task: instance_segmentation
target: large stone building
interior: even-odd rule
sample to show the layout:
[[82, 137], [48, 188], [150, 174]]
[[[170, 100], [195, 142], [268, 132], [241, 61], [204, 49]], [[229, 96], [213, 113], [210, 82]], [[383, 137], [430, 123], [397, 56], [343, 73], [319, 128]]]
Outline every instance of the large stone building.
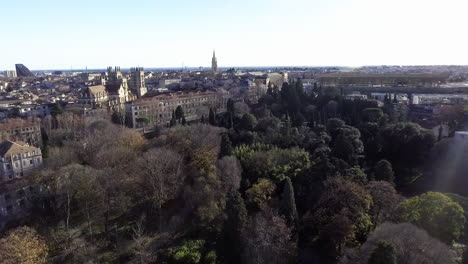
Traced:
[[16, 178], [21, 178], [27, 175], [36, 169], [41, 167], [42, 163], [42, 154], [40, 149], [32, 146], [24, 142], [19, 141], [15, 142], [7, 140], [0, 144], [0, 181], [10, 181]]
[[161, 126], [167, 126], [172, 118], [172, 115], [176, 108], [180, 105], [184, 111], [185, 117], [187, 121], [198, 120], [204, 115], [208, 119], [209, 109], [211, 108], [219, 112], [225, 111], [227, 101], [229, 98], [229, 93], [221, 89], [216, 91], [211, 91], [191, 93], [173, 93], [160, 95], [152, 97], [138, 99], [126, 104], [126, 116], [127, 122], [130, 127], [137, 128]]
[[358, 87], [398, 87], [402, 86], [409, 87], [436, 87], [447, 80], [450, 74], [448, 73], [430, 73], [432, 74], [422, 73], [415, 74], [413, 73], [389, 73], [383, 74], [352, 72], [336, 72], [334, 73], [325, 73], [317, 76], [317, 81], [324, 87], [345, 87], [349, 86]]
[[42, 146], [42, 138], [40, 125], [38, 121], [21, 119], [17, 118], [18, 119], [7, 119], [1, 122], [0, 123], [0, 142], [5, 140], [18, 141], [22, 141], [27, 143], [33, 146], [40, 147]]
[[106, 108], [112, 110], [117, 110], [123, 107], [125, 103], [134, 99], [135, 97], [133, 93], [129, 89], [127, 79], [123, 77], [120, 67], [116, 67], [113, 69], [110, 67], [108, 67], [107, 72], [107, 78], [102, 79], [102, 83], [100, 85], [96, 85], [90, 86], [83, 91], [80, 95], [80, 103], [86, 106], [93, 108]]
[[29, 145], [20, 141], [15, 142], [7, 140], [0, 143], [0, 231], [7, 223], [20, 220], [28, 214], [28, 210], [31, 206], [31, 196], [39, 188], [36, 186], [32, 186], [25, 177], [41, 167], [42, 165], [42, 154], [40, 149]]

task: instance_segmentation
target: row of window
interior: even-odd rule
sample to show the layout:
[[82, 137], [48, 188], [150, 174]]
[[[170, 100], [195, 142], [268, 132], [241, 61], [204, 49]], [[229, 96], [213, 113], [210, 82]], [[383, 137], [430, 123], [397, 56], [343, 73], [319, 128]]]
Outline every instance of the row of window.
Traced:
[[[173, 101], [165, 102], [159, 102], [159, 106], [164, 106], [179, 105], [194, 102], [202, 102], [211, 101], [215, 99], [215, 97], [205, 97], [201, 98], [195, 98], [188, 100], [183, 100], [172, 102]], [[134, 110], [139, 110], [146, 109], [150, 106], [145, 105], [147, 106], [133, 106]], [[152, 103], [151, 107], [155, 107], [154, 103], [153, 105]]]
[[7, 133], [12, 134], [22, 132], [30, 132], [34, 131], [34, 127], [28, 127], [24, 128], [17, 128], [10, 130], [4, 131]]

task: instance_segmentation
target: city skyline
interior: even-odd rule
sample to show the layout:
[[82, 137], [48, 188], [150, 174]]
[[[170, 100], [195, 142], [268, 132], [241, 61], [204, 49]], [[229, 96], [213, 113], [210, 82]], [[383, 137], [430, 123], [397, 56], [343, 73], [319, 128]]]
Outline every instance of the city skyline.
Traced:
[[463, 35], [463, 13], [468, 7], [467, 1], [449, 0], [442, 4], [437, 1], [385, 1], [355, 0], [307, 1], [303, 0], [285, 1], [278, 0], [236, 1], [199, 1], [194, 5], [188, 1], [178, 1], [174, 3], [159, 3], [152, 1], [135, 1], [130, 3], [122, 1], [85, 1], [69, 3], [53, 0], [38, 2], [29, 0], [18, 3], [10, 1], [2, 5], [4, 12], [2, 20], [7, 25], [20, 20], [14, 27], [6, 27], [3, 34], [11, 40], [0, 43], [0, 48], [3, 52], [0, 70], [13, 69], [15, 64], [21, 63], [33, 70], [58, 69], [99, 69], [111, 65], [119, 65], [123, 68], [138, 66], [153, 68], [210, 67], [212, 50], [216, 50], [219, 67], [288, 66], [346, 66], [383, 65], [468, 65], [468, 53], [463, 51], [468, 44], [468, 37]]

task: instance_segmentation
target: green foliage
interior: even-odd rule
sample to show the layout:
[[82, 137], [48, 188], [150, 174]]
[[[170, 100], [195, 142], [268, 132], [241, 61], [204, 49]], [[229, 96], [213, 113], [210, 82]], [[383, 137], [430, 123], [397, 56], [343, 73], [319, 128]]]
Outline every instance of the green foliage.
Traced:
[[460, 205], [444, 194], [435, 192], [430, 192], [408, 199], [402, 202], [399, 207], [399, 212], [401, 216], [402, 220], [410, 222], [421, 227], [427, 231], [433, 236], [447, 243], [451, 243], [459, 238], [463, 233], [465, 218], [463, 209]]
[[112, 114], [111, 119], [114, 124], [123, 125], [124, 123], [124, 119], [122, 118], [122, 114], [120, 112], [116, 111], [115, 110]]
[[346, 169], [344, 176], [343, 177], [353, 182], [363, 185], [367, 183], [368, 181], [367, 175], [357, 166]]
[[235, 264], [240, 263], [241, 247], [242, 247], [241, 242], [242, 238], [240, 234], [247, 224], [248, 222], [248, 213], [245, 205], [244, 200], [241, 195], [238, 191], [233, 191], [229, 196], [226, 207], [226, 218], [224, 224], [223, 235], [222, 247], [221, 245], [222, 254], [228, 262], [226, 263], [231, 263]]
[[340, 129], [346, 125], [344, 121], [340, 119], [336, 118], [332, 118], [327, 121], [326, 127], [329, 134], [332, 138], [336, 138], [340, 131]]
[[455, 202], [456, 202], [463, 208], [465, 217], [465, 223], [464, 230], [465, 230], [463, 238], [466, 240], [468, 237], [468, 220], [467, 222], [468, 216], [468, 198], [466, 197], [451, 193], [445, 193], [445, 195], [449, 197]]
[[272, 195], [276, 189], [276, 186], [270, 180], [266, 179], [262, 178], [264, 179], [259, 179], [259, 181], [246, 191], [246, 200], [250, 207], [256, 210], [260, 210], [266, 206], [270, 200]]
[[210, 251], [205, 255], [204, 259], [204, 263], [207, 264], [216, 264], [217, 262], [217, 256], [216, 251], [212, 250]]
[[308, 153], [302, 150], [296, 149], [280, 149], [269, 145], [257, 144], [252, 145], [243, 145], [234, 149], [232, 154], [236, 156], [240, 161], [244, 171], [244, 175], [253, 182], [260, 178], [268, 178], [272, 180], [276, 183], [280, 183], [287, 177], [293, 178], [309, 169], [311, 165], [310, 159]]
[[209, 124], [214, 126], [217, 125], [216, 118], [215, 114], [212, 108], [210, 108], [209, 111]]
[[197, 150], [193, 153], [192, 160], [190, 164], [192, 175], [193, 184], [187, 194], [192, 198], [191, 202], [196, 205], [196, 213], [202, 225], [209, 225], [212, 221], [221, 216], [225, 207], [226, 194], [223, 191], [222, 184], [215, 165], [217, 159], [217, 155], [215, 151], [205, 146]]
[[396, 172], [396, 178], [397, 182], [403, 182], [412, 179], [401, 179], [401, 175], [405, 170], [413, 168], [421, 164], [425, 159], [435, 143], [436, 139], [432, 130], [425, 129], [414, 123], [403, 123], [394, 124], [387, 127], [381, 132], [382, 142], [383, 142], [382, 149], [382, 155], [391, 162]]
[[181, 120], [184, 116], [184, 112], [182, 107], [180, 105], [178, 106], [177, 107], [175, 111], [175, 117], [177, 120]]
[[352, 165], [358, 164], [358, 159], [360, 154], [364, 151], [363, 144], [360, 138], [360, 134], [359, 130], [353, 127], [349, 126], [343, 126], [339, 131], [337, 136], [332, 144], [332, 154], [338, 158], [342, 159]]
[[136, 118], [136, 122], [142, 124], [149, 124], [150, 122], [149, 118], [143, 117], [139, 118]]
[[240, 128], [246, 130], [251, 131], [256, 127], [257, 123], [256, 117], [251, 114], [244, 114], [242, 117], [240, 124]]
[[324, 190], [313, 211], [317, 230], [320, 238], [324, 243], [330, 247], [331, 254], [339, 253], [344, 245], [356, 245], [365, 238], [372, 224], [369, 212], [372, 205], [372, 197], [364, 188], [357, 184], [340, 178], [333, 178], [326, 181]]
[[394, 182], [394, 174], [392, 166], [390, 162], [386, 160], [380, 160], [376, 165], [374, 169], [375, 173], [375, 180], [380, 181]]
[[56, 116], [59, 115], [63, 113], [63, 108], [59, 102], [57, 102], [53, 104], [51, 108], [51, 112], [52, 116]]
[[378, 108], [367, 108], [362, 111], [363, 121], [366, 122], [370, 122], [377, 123], [384, 115], [382, 109]]
[[368, 262], [368, 264], [396, 264], [397, 262], [396, 251], [393, 245], [384, 241], [379, 241], [377, 245], [377, 246], [372, 253]]
[[168, 249], [168, 255], [174, 263], [187, 264], [197, 264], [201, 261], [204, 248], [205, 242], [204, 240], [189, 240], [180, 246], [171, 248]]
[[227, 156], [231, 155], [232, 149], [232, 144], [230, 140], [228, 135], [227, 134], [223, 134], [221, 140], [221, 144], [220, 157]]

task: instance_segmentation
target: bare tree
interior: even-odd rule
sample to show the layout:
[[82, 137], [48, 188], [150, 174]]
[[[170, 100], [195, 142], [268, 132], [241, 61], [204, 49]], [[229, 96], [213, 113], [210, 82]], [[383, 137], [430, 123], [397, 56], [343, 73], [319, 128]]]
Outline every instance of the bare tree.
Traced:
[[239, 161], [236, 157], [232, 156], [226, 156], [219, 160], [218, 163], [219, 175], [220, 175], [222, 183], [227, 193], [228, 192], [239, 189], [242, 176], [242, 169], [241, 165]]
[[370, 181], [366, 186], [367, 191], [370, 193], [373, 199], [373, 203], [370, 212], [371, 217], [373, 218], [373, 222], [376, 226], [386, 221], [391, 220], [392, 214], [403, 199], [403, 197], [397, 193], [392, 183], [385, 181]]
[[264, 210], [256, 214], [251, 220], [249, 225], [243, 230], [242, 234], [244, 247], [243, 248], [243, 263], [262, 264], [264, 263], [281, 264], [291, 263], [295, 255], [296, 245], [292, 240], [292, 234], [291, 230], [287, 225], [285, 219], [274, 212], [269, 207]]
[[366, 264], [370, 256], [380, 241], [385, 241], [391, 244], [395, 247], [397, 258], [397, 263], [402, 264], [448, 264], [455, 263], [455, 255], [447, 245], [432, 237], [425, 231], [409, 223], [402, 223], [398, 224], [388, 223], [384, 223], [369, 234], [368, 239], [362, 246], [360, 251], [350, 251], [345, 255], [340, 263], [350, 263]]
[[162, 227], [162, 219], [161, 208], [166, 202], [177, 197], [179, 194], [184, 183], [183, 162], [182, 156], [172, 150], [164, 148], [155, 148], [143, 154], [143, 155], [136, 163], [139, 169], [140, 183], [147, 193], [149, 201], [157, 208], [159, 217], [159, 231]]
[[151, 241], [149, 237], [145, 235], [145, 231], [143, 225], [143, 219], [138, 220], [135, 225], [132, 229], [133, 231], [132, 239], [133, 238], [134, 245], [133, 250], [132, 250], [137, 257], [140, 264], [153, 263], [155, 260], [151, 253], [149, 252], [148, 252], [147, 248]]

